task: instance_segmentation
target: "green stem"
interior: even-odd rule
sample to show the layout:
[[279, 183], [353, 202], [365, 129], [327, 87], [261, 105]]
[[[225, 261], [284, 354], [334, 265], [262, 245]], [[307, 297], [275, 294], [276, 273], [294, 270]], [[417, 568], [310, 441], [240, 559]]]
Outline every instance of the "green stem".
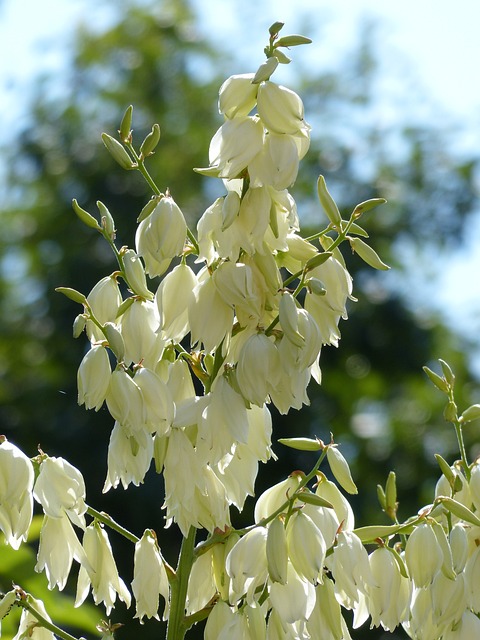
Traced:
[[139, 538], [116, 522], [111, 516], [103, 512], [100, 512], [93, 508], [89, 506], [87, 508], [87, 513], [94, 518], [105, 525], [114, 530], [130, 541], [135, 544], [139, 541]]
[[183, 538], [176, 574], [170, 584], [171, 590], [171, 596], [170, 613], [168, 623], [166, 640], [183, 640], [189, 625], [186, 623], [185, 608], [186, 598], [189, 578], [194, 560], [194, 549], [196, 533], [196, 529], [192, 526], [186, 538]]
[[462, 462], [464, 469], [465, 475], [468, 482], [470, 481], [471, 473], [468, 462], [463, 436], [463, 432], [461, 423], [457, 420], [455, 420], [454, 425], [455, 430]]
[[54, 624], [50, 621], [45, 618], [39, 611], [29, 603], [27, 599], [22, 599], [17, 602], [17, 604], [25, 609], [35, 617], [38, 621], [39, 625], [50, 631], [55, 635], [65, 640], [79, 640], [74, 636], [73, 636]]

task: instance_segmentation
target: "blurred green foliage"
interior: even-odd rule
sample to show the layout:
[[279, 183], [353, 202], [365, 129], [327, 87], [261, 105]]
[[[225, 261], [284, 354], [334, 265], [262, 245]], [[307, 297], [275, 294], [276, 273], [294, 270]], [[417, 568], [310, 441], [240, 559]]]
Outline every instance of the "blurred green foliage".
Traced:
[[[163, 531], [162, 488], [153, 473], [126, 504], [123, 489], [101, 497], [106, 467], [106, 451], [112, 423], [107, 411], [88, 413], [76, 406], [76, 370], [86, 346], [82, 340], [73, 341], [71, 327], [77, 310], [72, 302], [53, 292], [56, 286], [68, 286], [87, 293], [99, 279], [115, 268], [107, 246], [71, 212], [71, 199], [76, 198], [82, 207], [95, 214], [97, 199], [105, 203], [117, 222], [120, 244], [132, 244], [136, 217], [151, 194], [139, 175], [116, 166], [100, 142], [102, 130], [114, 135], [126, 106], [134, 104], [134, 137], [140, 142], [156, 121], [161, 125], [162, 140], [148, 167], [162, 189], [168, 187], [192, 226], [213, 198], [213, 183], [192, 172], [192, 167], [205, 166], [209, 142], [220, 121], [214, 107], [226, 64], [220, 45], [206, 42], [197, 32], [194, 15], [186, 0], [148, 4], [129, 1], [118, 7], [111, 2], [112, 23], [102, 31], [83, 24], [75, 34], [68, 77], [61, 79], [62, 91], [52, 92], [49, 77], [32, 89], [30, 121], [8, 155], [9, 206], [1, 214], [3, 232], [0, 237], [0, 423], [6, 436], [32, 456], [39, 442], [47, 454], [64, 456], [85, 474], [89, 503], [111, 513], [139, 535], [146, 526], [156, 528], [164, 555], [174, 563], [179, 542], [176, 530]], [[437, 472], [433, 451], [451, 460], [456, 456], [455, 439], [442, 419], [443, 399], [423, 375], [422, 366], [440, 357], [450, 362], [458, 378], [460, 409], [479, 400], [479, 388], [470, 379], [464, 347], [437, 319], [416, 313], [389, 284], [388, 277], [363, 268], [358, 259], [346, 256], [359, 302], [351, 305], [351, 319], [341, 326], [343, 336], [339, 349], [325, 348], [321, 360], [325, 378], [321, 388], [310, 388], [311, 405], [300, 412], [275, 417], [274, 438], [312, 434], [329, 441], [331, 431], [350, 462], [361, 495], [354, 505], [361, 521], [386, 522], [376, 500], [376, 483], [384, 484], [390, 469], [397, 471], [401, 518], [430, 501]], [[314, 68], [294, 87], [305, 99], [307, 118], [314, 126], [312, 146], [292, 193], [305, 213], [306, 234], [321, 216], [316, 199], [315, 181], [319, 173], [326, 175], [328, 187], [345, 211], [369, 197], [387, 197], [389, 204], [369, 215], [365, 225], [380, 256], [398, 269], [401, 242], [417, 249], [459, 241], [475, 202], [473, 183], [478, 158], [457, 159], [448, 154], [443, 131], [436, 125], [425, 127], [402, 125], [385, 134], [369, 116], [377, 102], [373, 81], [377, 74], [375, 44], [365, 36], [345, 67], [324, 75]], [[12, 578], [53, 605], [51, 615], [62, 624], [63, 600], [46, 592], [44, 576], [31, 583], [25, 563], [34, 564], [34, 552], [26, 547], [15, 554], [3, 545], [0, 550], [0, 576], [4, 590]], [[282, 461], [260, 469], [258, 491], [297, 468], [309, 468], [311, 457], [274, 445]], [[112, 538], [121, 572], [128, 583], [132, 573], [132, 548]], [[142, 638], [158, 637], [158, 625], [148, 622], [142, 630]], [[117, 634], [120, 639], [138, 632], [132, 621]], [[381, 632], [359, 630], [354, 637], [382, 637]], [[87, 632], [92, 631], [90, 613], [79, 625]], [[121, 605], [111, 618], [121, 620], [124, 611]], [[474, 436], [467, 432], [470, 451], [474, 452]], [[232, 63], [228, 73], [253, 71], [237, 68]], [[239, 520], [248, 521], [251, 504]]]

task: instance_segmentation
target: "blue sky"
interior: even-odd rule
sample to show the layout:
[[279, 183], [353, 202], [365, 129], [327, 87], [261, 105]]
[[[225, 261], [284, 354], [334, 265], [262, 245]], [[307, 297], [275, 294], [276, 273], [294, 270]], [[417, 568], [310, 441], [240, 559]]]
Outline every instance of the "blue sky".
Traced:
[[[334, 67], [336, 58], [346, 55], [355, 40], [361, 20], [368, 16], [379, 18], [380, 26], [377, 36], [383, 69], [384, 91], [399, 95], [413, 86], [421, 88], [417, 106], [427, 97], [429, 106], [423, 117], [437, 119], [440, 125], [457, 121], [464, 131], [454, 142], [459, 148], [480, 152], [480, 39], [477, 34], [480, 23], [480, 3], [475, 0], [458, 0], [454, 3], [443, 0], [404, 0], [400, 1], [358, 0], [289, 0], [197, 0], [194, 4], [199, 17], [202, 32], [234, 51], [241, 60], [235, 72], [251, 71], [258, 62], [268, 26], [277, 19], [286, 22], [285, 31], [305, 33], [315, 41], [311, 46], [295, 49], [293, 57], [304, 65], [313, 64], [318, 68]], [[2, 93], [2, 117], [4, 134], [17, 129], [25, 115], [25, 100], [31, 79], [38, 73], [55, 71], [60, 74], [65, 63], [64, 51], [71, 39], [72, 27], [79, 19], [98, 25], [108, 21], [108, 4], [86, 0], [3, 0], [0, 4], [0, 89]], [[480, 271], [480, 214], [471, 229], [469, 242], [458, 255], [444, 256], [444, 268], [437, 278], [435, 300], [438, 306], [443, 306], [447, 317], [460, 332], [480, 335], [480, 293], [477, 275]], [[96, 8], [94, 17], [88, 14], [88, 6]], [[413, 84], [405, 84], [405, 77], [413, 78]]]

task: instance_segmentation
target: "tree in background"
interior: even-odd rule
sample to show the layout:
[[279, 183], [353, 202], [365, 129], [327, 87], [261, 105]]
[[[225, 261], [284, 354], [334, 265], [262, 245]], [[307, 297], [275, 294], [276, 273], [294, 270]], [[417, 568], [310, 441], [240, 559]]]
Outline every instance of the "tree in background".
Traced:
[[[162, 124], [162, 153], [154, 157], [154, 171], [174, 195], [181, 192], [182, 208], [191, 222], [200, 217], [209, 199], [209, 184], [189, 170], [204, 163], [204, 151], [217, 124], [210, 111], [219, 83], [212, 71], [220, 55], [196, 39], [192, 14], [186, 5], [176, 3], [168, 20], [159, 20], [153, 11], [133, 4], [105, 34], [79, 30], [68, 95], [53, 104], [43, 89], [35, 96], [30, 129], [24, 132], [10, 163], [11, 209], [2, 214], [6, 230], [1, 240], [4, 269], [1, 354], [4, 372], [1, 391], [3, 426], [12, 441], [21, 428], [24, 447], [35, 448], [38, 438], [50, 454], [61, 453], [74, 463], [89, 457], [92, 461], [92, 488], [101, 486], [110, 422], [107, 412], [93, 416], [75, 408], [72, 401], [76, 394], [71, 373], [80, 359], [82, 345], [70, 341], [71, 307], [52, 291], [61, 280], [82, 291], [99, 279], [98, 262], [111, 260], [100, 243], [92, 243], [90, 234], [79, 227], [70, 207], [74, 195], [86, 209], [94, 210], [93, 195], [107, 204], [123, 222], [120, 231], [130, 234], [147, 190], [136, 174], [112, 171], [110, 157], [97, 153], [100, 131], [111, 130], [130, 101], [136, 105], [136, 133], [140, 138], [154, 120]], [[461, 382], [467, 375], [465, 360], [445, 328], [435, 323], [426, 326], [381, 280], [358, 272], [355, 277], [369, 305], [361, 300], [350, 308], [354, 321], [344, 328], [342, 352], [327, 348], [322, 356], [333, 373], [320, 390], [311, 390], [311, 409], [300, 417], [294, 413], [278, 422], [306, 420], [309, 432], [325, 439], [334, 430], [337, 440], [350, 446], [356, 462], [356, 478], [385, 482], [393, 450], [400, 489], [405, 492], [429, 482], [436, 471], [428, 445], [433, 433], [438, 446], [438, 401], [425, 384], [420, 367], [439, 355], [451, 361]], [[439, 228], [434, 235], [441, 243], [458, 234], [474, 202], [472, 184], [475, 158], [457, 165], [445, 152], [438, 154], [442, 134], [434, 129], [398, 131], [405, 152], [392, 162], [391, 140], [386, 142], [374, 127], [356, 128], [357, 148], [367, 149], [374, 179], [360, 170], [364, 154], [321, 131], [336, 131], [345, 119], [366, 112], [376, 99], [368, 90], [375, 72], [372, 56], [364, 46], [357, 53], [349, 73], [320, 78], [305, 78], [310, 109], [323, 113], [324, 124], [310, 154], [312, 174], [326, 173], [330, 188], [346, 211], [361, 200], [390, 193], [390, 210], [372, 221], [371, 229], [386, 260], [390, 237], [399, 235], [420, 242], [432, 237], [432, 219]], [[293, 192], [298, 200], [311, 200], [311, 182], [308, 170]], [[145, 498], [140, 490], [134, 520], [145, 519]], [[446, 438], [441, 453], [449, 454], [453, 444]], [[351, 422], [362, 438], [356, 440], [351, 433]], [[25, 425], [30, 425], [31, 442], [26, 442]], [[77, 435], [81, 434], [86, 450], [79, 449]], [[371, 459], [377, 460], [376, 475], [373, 479]], [[122, 501], [119, 495], [111, 498], [113, 505]], [[68, 443], [75, 441], [75, 449], [69, 452]], [[65, 236], [71, 239], [65, 254]]]

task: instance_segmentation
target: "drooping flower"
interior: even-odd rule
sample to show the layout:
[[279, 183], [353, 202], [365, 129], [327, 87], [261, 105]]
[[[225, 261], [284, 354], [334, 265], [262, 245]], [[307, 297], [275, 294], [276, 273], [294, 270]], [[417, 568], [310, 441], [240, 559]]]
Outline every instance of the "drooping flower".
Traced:
[[117, 595], [129, 608], [131, 601], [131, 596], [123, 580], [119, 577], [111, 546], [106, 532], [99, 523], [94, 522], [86, 528], [83, 539], [83, 546], [88, 562], [87, 566], [81, 565], [78, 578], [76, 602], [75, 606], [82, 604], [86, 598], [91, 587], [95, 604], [104, 603], [107, 615], [109, 615], [115, 603]]
[[4, 438], [0, 443], [0, 530], [4, 533], [6, 542], [14, 549], [18, 549], [22, 541], [26, 540], [32, 519], [33, 509], [33, 501], [32, 492], [34, 481], [34, 472], [32, 463], [22, 451]]
[[[140, 540], [135, 544], [134, 565], [134, 577], [132, 583], [132, 588], [136, 603], [136, 612], [135, 617], [143, 621], [143, 617], [159, 619], [158, 613], [159, 605], [159, 595], [163, 597], [167, 606], [169, 601], [169, 585], [165, 567], [153, 532], [146, 530]], [[168, 614], [167, 609], [162, 617], [166, 618]]]

